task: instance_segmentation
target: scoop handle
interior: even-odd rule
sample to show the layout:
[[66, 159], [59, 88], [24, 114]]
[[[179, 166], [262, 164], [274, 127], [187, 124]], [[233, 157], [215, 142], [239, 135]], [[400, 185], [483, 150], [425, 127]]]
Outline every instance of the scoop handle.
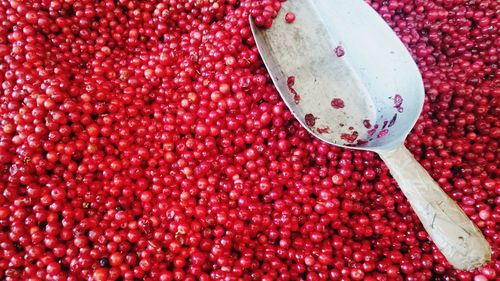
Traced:
[[445, 193], [426, 171], [414, 158], [404, 145], [393, 150], [378, 152], [402, 190], [429, 235], [451, 265], [457, 269], [470, 270], [482, 265], [491, 260], [491, 248], [480, 231], [457, 204]]

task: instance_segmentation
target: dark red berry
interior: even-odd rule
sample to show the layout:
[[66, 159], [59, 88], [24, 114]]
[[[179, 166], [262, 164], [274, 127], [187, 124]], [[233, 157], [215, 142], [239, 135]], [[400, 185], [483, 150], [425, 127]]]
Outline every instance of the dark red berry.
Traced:
[[331, 101], [331, 106], [336, 109], [339, 109], [344, 108], [345, 105], [343, 99], [339, 98], [333, 98]]

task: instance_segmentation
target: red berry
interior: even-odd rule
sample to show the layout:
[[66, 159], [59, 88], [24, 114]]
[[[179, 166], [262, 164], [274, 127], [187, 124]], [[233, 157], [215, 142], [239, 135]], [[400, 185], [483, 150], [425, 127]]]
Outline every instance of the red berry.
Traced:
[[296, 15], [292, 12], [287, 12], [289, 13], [286, 13], [285, 17], [285, 21], [288, 23], [293, 23], [295, 20], [296, 19]]
[[344, 108], [345, 105], [343, 100], [340, 98], [335, 98], [331, 100], [331, 106], [336, 109]]

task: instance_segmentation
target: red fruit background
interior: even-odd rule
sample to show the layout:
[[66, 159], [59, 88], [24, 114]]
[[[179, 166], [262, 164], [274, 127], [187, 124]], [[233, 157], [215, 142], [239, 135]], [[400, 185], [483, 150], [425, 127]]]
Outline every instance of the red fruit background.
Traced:
[[[61, 0], [47, 1], [0, 0], [0, 280], [249, 280], [494, 280], [500, 275], [499, 248], [500, 190], [498, 170], [500, 126], [498, 54], [500, 44], [497, 0], [376, 0], [368, 1], [392, 27], [413, 54], [425, 80], [426, 98], [424, 110], [406, 144], [416, 157], [445, 190], [477, 224], [493, 248], [493, 262], [473, 272], [454, 271], [431, 242], [383, 163], [373, 153], [340, 149], [315, 140], [294, 119], [276, 92], [260, 59], [247, 22], [250, 14], [259, 26], [270, 26], [282, 4], [276, 0], [174, 0], [152, 1], [109, 0]], [[274, 20], [286, 20], [282, 14]]]

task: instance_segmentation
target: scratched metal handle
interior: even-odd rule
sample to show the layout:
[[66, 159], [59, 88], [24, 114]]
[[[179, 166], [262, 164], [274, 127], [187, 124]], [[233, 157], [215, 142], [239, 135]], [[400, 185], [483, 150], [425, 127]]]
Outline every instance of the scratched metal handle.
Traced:
[[393, 177], [395, 178], [427, 232], [451, 265], [458, 269], [469, 270], [480, 266], [487, 262], [491, 259], [491, 248], [480, 231], [456, 203], [443, 191], [422, 166], [418, 163], [407, 149], [403, 145], [394, 150], [379, 152], [379, 154], [389, 168]]

